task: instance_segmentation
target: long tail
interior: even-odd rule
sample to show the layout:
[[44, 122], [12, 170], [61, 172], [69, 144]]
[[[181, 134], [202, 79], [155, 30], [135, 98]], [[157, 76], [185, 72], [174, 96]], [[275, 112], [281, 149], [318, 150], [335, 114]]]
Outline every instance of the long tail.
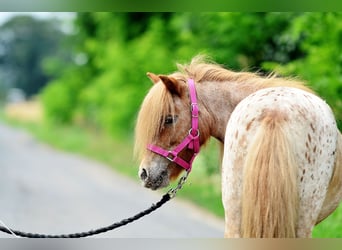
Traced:
[[286, 117], [271, 111], [270, 113], [264, 116], [253, 142], [249, 148], [244, 166], [241, 232], [243, 237], [263, 238], [276, 237], [295, 237], [299, 199], [297, 180], [296, 176], [297, 166], [293, 149], [289, 142], [289, 135], [283, 127]]

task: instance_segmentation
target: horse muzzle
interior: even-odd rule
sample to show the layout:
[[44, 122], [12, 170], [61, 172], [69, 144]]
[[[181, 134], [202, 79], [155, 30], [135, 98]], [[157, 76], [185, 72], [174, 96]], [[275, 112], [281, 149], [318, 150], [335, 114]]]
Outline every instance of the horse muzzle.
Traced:
[[167, 170], [159, 171], [152, 171], [146, 168], [141, 168], [139, 172], [139, 176], [142, 182], [144, 187], [149, 188], [153, 190], [156, 190], [165, 187], [169, 185], [169, 175]]

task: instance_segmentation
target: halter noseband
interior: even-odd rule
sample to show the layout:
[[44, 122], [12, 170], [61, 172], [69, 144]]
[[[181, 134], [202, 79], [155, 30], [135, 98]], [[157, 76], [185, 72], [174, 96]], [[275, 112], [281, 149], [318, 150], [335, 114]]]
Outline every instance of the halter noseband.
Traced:
[[[199, 112], [196, 94], [195, 84], [193, 79], [188, 79], [189, 92], [191, 104], [191, 127], [187, 136], [181, 143], [172, 150], [166, 150], [155, 145], [149, 144], [147, 147], [149, 150], [162, 156], [184, 168], [186, 171], [190, 172], [192, 167], [192, 163], [194, 159], [198, 153], [200, 149], [200, 145], [199, 136], [200, 135], [198, 127], [198, 116]], [[180, 152], [186, 148], [192, 149], [193, 154], [189, 162], [186, 161], [179, 156]]]

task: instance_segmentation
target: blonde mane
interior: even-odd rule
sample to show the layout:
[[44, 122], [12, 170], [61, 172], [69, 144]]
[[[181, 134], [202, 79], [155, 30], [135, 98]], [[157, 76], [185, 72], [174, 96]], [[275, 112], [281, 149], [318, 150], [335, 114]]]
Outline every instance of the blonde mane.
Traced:
[[269, 87], [292, 87], [297, 88], [313, 93], [313, 92], [310, 88], [306, 86], [304, 82], [289, 78], [283, 78], [279, 77], [274, 73], [272, 73], [267, 76], [261, 76], [257, 73], [245, 72], [235, 72], [225, 68], [217, 63], [211, 61], [207, 57], [202, 55], [198, 55], [192, 59], [191, 63], [187, 65], [177, 64], [178, 70], [182, 73], [175, 73], [176, 78], [181, 78], [184, 82], [184, 79], [189, 78], [193, 78], [197, 83], [202, 82], [208, 81], [227, 82], [235, 82], [239, 83], [243, 85], [254, 85], [258, 89]]
[[[313, 92], [309, 88], [305, 86], [303, 82], [298, 81], [291, 79], [277, 77], [274, 75], [266, 77], [263, 77], [255, 73], [245, 72], [236, 72], [226, 69], [222, 66], [209, 60], [204, 56], [200, 55], [193, 58], [190, 64], [177, 64], [178, 69], [179, 71], [169, 75], [186, 85], [187, 78], [193, 78], [197, 84], [199, 84], [210, 81], [221, 82], [235, 82], [240, 83], [242, 87], [245, 85], [253, 85], [257, 89], [279, 86], [287, 86], [302, 89], [309, 92]], [[166, 115], [174, 113], [174, 106], [172, 96], [167, 90], [162, 82], [159, 82], [152, 87], [143, 102], [138, 115], [135, 131], [135, 147], [134, 151], [136, 156], [140, 158], [144, 155], [147, 145], [153, 142], [162, 130], [163, 122], [162, 122]]]
[[174, 114], [174, 104], [172, 99], [172, 95], [167, 91], [165, 86], [161, 81], [152, 87], [146, 96], [139, 112], [136, 125], [135, 132], [135, 145], [134, 152], [137, 157], [142, 158], [146, 148], [146, 146], [152, 142], [162, 130], [163, 126], [163, 121], [165, 117], [169, 114]]

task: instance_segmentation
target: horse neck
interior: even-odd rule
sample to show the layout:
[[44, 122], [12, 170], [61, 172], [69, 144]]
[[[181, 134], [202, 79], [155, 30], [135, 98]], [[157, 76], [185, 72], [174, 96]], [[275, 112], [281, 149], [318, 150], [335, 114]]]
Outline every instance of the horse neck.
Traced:
[[202, 121], [199, 122], [201, 134], [205, 131], [205, 140], [212, 136], [219, 140], [220, 142], [224, 143], [224, 139], [226, 127], [228, 121], [232, 112], [238, 103], [246, 97], [261, 88], [252, 85], [244, 84], [233, 82], [204, 82], [199, 84], [196, 86], [199, 102], [199, 107], [202, 113], [201, 117]]

